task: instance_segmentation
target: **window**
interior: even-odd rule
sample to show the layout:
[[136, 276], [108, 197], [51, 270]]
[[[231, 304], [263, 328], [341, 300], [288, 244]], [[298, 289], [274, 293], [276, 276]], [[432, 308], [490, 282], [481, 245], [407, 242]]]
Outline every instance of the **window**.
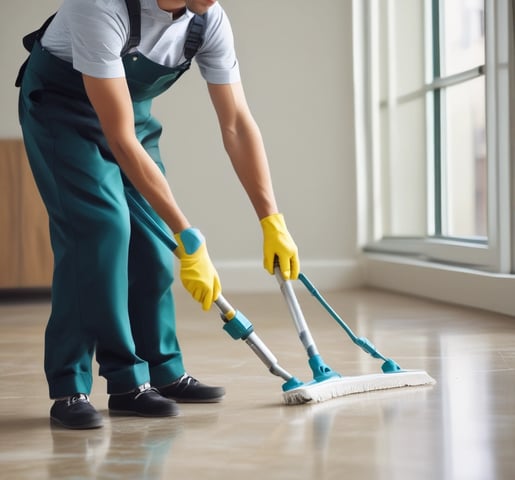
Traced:
[[356, 67], [362, 83], [361, 94], [357, 91], [357, 110], [362, 108], [362, 138], [358, 142], [360, 186], [366, 193], [361, 196], [362, 210], [370, 216], [362, 239], [366, 250], [415, 256], [430, 261], [460, 265], [502, 273], [513, 273], [513, 181], [510, 177], [511, 148], [510, 135], [510, 44], [513, 25], [509, 0], [492, 2], [481, 0], [368, 0], [353, 3], [362, 35], [357, 37]]

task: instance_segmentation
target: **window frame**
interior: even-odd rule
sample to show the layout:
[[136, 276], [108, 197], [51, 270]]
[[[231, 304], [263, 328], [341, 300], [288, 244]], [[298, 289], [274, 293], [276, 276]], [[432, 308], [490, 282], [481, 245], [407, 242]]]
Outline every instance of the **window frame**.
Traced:
[[[381, 168], [377, 143], [380, 135], [379, 118], [379, 79], [377, 51], [378, 1], [386, 1], [391, 15], [395, 0], [355, 0], [354, 5], [355, 24], [361, 29], [355, 34], [355, 58], [363, 57], [355, 63], [356, 85], [362, 85], [356, 92], [358, 174], [358, 209], [367, 216], [359, 228], [360, 243], [364, 252], [408, 256], [428, 262], [441, 263], [504, 274], [515, 273], [514, 245], [515, 241], [515, 227], [511, 212], [515, 211], [514, 146], [510, 138], [511, 120], [514, 116], [513, 99], [513, 80], [508, 73], [513, 67], [513, 14], [510, 10], [509, 0], [485, 1], [485, 65], [429, 82], [421, 90], [404, 96], [408, 100], [415, 95], [428, 97], [427, 92], [485, 75], [486, 120], [488, 180], [488, 238], [486, 242], [455, 238], [417, 237], [386, 237], [381, 234], [382, 217], [380, 196]], [[425, 0], [425, 26], [432, 14], [433, 0]], [[428, 200], [434, 202], [438, 196], [438, 192], [428, 190]], [[435, 222], [435, 212], [428, 212], [428, 221]], [[428, 155], [432, 155], [433, 142], [428, 142]], [[428, 162], [428, 177], [435, 175]], [[427, 132], [426, 139], [430, 136], [433, 132]], [[429, 42], [426, 33], [426, 48]]]

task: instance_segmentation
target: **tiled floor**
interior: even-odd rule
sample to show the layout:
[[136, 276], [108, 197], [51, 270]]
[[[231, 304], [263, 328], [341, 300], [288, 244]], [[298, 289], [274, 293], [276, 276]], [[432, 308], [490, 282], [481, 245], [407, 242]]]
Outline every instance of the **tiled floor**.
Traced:
[[[180, 335], [189, 373], [203, 381], [226, 386], [227, 396], [221, 404], [181, 406], [181, 417], [167, 419], [109, 418], [104, 380], [97, 377], [91, 401], [105, 414], [105, 427], [99, 430], [69, 431], [50, 428], [48, 418], [50, 404], [42, 369], [42, 338], [49, 307], [48, 301], [0, 302], [0, 479], [244, 479], [316, 480], [343, 479], [376, 480], [512, 480], [515, 476], [515, 318], [371, 290], [358, 290], [326, 294], [326, 298], [357, 334], [366, 336], [384, 353], [406, 368], [424, 369], [439, 382], [433, 387], [398, 389], [350, 396], [314, 405], [288, 406], [282, 404], [281, 379], [271, 375], [244, 342], [232, 340], [221, 328], [222, 323], [215, 311], [205, 315], [193, 301], [179, 294]], [[251, 295], [226, 295], [253, 322], [257, 333], [279, 359], [281, 365], [296, 376], [310, 380], [306, 359], [281, 294]], [[346, 375], [379, 372], [380, 363], [358, 350], [314, 299], [300, 291], [298, 298], [324, 359], [334, 369]]]

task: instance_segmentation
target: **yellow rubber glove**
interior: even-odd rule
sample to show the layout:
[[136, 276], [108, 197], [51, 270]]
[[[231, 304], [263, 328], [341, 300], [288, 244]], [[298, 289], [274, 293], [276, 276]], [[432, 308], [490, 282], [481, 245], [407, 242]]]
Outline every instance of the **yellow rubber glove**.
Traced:
[[202, 304], [203, 310], [209, 310], [212, 306], [213, 302], [217, 299], [221, 292], [221, 286], [218, 274], [208, 254], [205, 239], [198, 229], [194, 228], [189, 228], [174, 235], [178, 245], [174, 252], [180, 260], [180, 277], [183, 285], [188, 292], [192, 295], [194, 299]]
[[278, 213], [262, 218], [260, 221], [263, 233], [263, 241], [264, 267], [270, 274], [274, 274], [274, 263], [276, 258], [278, 259], [280, 271], [285, 280], [294, 279], [298, 278], [300, 268], [299, 265], [298, 251], [297, 247], [288, 231], [282, 214]]

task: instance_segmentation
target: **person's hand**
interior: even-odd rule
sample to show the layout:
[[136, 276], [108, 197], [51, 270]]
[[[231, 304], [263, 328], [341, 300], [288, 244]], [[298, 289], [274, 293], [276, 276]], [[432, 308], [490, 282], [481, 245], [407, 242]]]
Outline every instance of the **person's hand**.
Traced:
[[194, 228], [188, 228], [174, 235], [178, 245], [174, 252], [180, 260], [180, 277], [183, 285], [188, 292], [192, 295], [194, 299], [202, 304], [203, 310], [209, 310], [212, 306], [213, 302], [217, 299], [221, 292], [221, 286], [218, 274], [208, 254], [205, 239], [198, 229]]
[[264, 258], [263, 263], [264, 267], [270, 274], [274, 274], [274, 267], [276, 258], [282, 275], [285, 280], [293, 279], [297, 279], [299, 274], [299, 265], [298, 250], [296, 245], [288, 231], [282, 214], [278, 213], [262, 218], [260, 221], [263, 233], [263, 250]]

